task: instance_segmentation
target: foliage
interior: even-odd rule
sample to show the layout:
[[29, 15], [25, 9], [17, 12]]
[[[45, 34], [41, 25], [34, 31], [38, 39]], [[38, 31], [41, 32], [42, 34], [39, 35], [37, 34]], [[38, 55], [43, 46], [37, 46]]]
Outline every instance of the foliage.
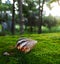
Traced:
[[51, 0], [50, 3], [58, 1], [59, 0]]
[[[36, 1], [29, 0], [25, 0], [23, 4], [23, 13], [25, 17], [28, 17], [30, 14], [30, 12], [37, 12], [36, 5], [35, 6]], [[27, 5], [26, 6], [26, 4], [27, 4]]]
[[[36, 0], [24, 0], [23, 5], [23, 15], [25, 20], [25, 16], [27, 18], [29, 25], [29, 27], [34, 29], [35, 30], [36, 25], [37, 27], [38, 30], [41, 30], [39, 29], [38, 28], [41, 28], [39, 27], [37, 26], [39, 25], [40, 26], [41, 22], [40, 25], [38, 19], [37, 21], [35, 17], [38, 15], [39, 10], [35, 8], [37, 7], [36, 6], [40, 5], [38, 3], [40, 2]], [[56, 26], [56, 22], [57, 24], [56, 19], [52, 18], [54, 17], [48, 16], [50, 17], [42, 18], [44, 19], [43, 24], [46, 28], [47, 26], [49, 30], [54, 26]], [[8, 10], [12, 11], [11, 12], [11, 14], [13, 10], [12, 9], [12, 4], [10, 4], [4, 3], [6, 4], [2, 3], [1, 4], [1, 0], [0, 1], [1, 5], [0, 3], [0, 12], [4, 11], [4, 13]], [[7, 17], [8, 19], [8, 17], [4, 15], [5, 14], [0, 14], [0, 24], [2, 19], [4, 21], [8, 20]], [[17, 15], [13, 15], [15, 16], [15, 19], [16, 23], [15, 21], [16, 24], [19, 23], [21, 24], [19, 20], [20, 19], [21, 20], [20, 16], [18, 19], [18, 14], [15, 14]], [[53, 8], [50, 6], [50, 2], [51, 4], [53, 1], [57, 1], [55, 0], [46, 0], [48, 4], [48, 7], [51, 9]], [[30, 15], [32, 16], [30, 17], [32, 18], [28, 19]], [[19, 0], [15, 0], [15, 4], [17, 1]], [[9, 18], [9, 22], [10, 20], [10, 16]], [[3, 15], [4, 17], [1, 16]], [[40, 0], [42, 1], [44, 0]], [[18, 7], [18, 4], [17, 5]], [[17, 7], [17, 9], [18, 9], [18, 8]], [[16, 9], [15, 8], [15, 10], [16, 10]], [[14, 25], [14, 24], [13, 23], [13, 25]], [[49, 2], [49, 3], [48, 3], [48, 2]]]
[[57, 21], [53, 16], [49, 15], [49, 16], [44, 18], [43, 25], [49, 28], [50, 30], [52, 27], [57, 25]]
[[0, 11], [5, 11], [12, 10], [12, 5], [10, 4], [6, 4], [2, 3], [1, 5], [0, 3]]
[[[34, 49], [31, 50], [33, 51], [28, 52], [30, 53], [24, 54], [20, 52], [16, 49], [14, 48], [16, 44], [16, 42], [20, 36], [3, 36], [5, 37], [1, 36], [0, 39], [0, 59], [1, 57], [0, 62], [2, 64], [60, 64], [60, 51], [59, 53], [60, 49], [60, 33], [49, 33], [51, 34], [47, 33], [49, 34], [27, 34], [29, 35], [26, 34], [21, 36], [24, 37], [31, 38], [37, 40], [38, 42], [36, 46], [35, 45]], [[3, 53], [6, 51], [14, 54], [11, 55], [9, 56], [3, 56]]]

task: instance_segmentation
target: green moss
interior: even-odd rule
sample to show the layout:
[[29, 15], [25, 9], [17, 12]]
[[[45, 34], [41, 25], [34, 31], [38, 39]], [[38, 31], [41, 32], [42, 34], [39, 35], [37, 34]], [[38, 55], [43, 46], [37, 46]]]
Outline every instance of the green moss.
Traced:
[[[1, 36], [0, 39], [0, 64], [60, 64], [60, 33], [50, 33], [46, 34], [30, 34], [26, 35], [28, 34], [22, 35], [23, 37], [27, 37], [37, 40], [38, 42], [34, 48], [28, 53], [26, 54], [22, 53], [16, 49], [15, 50], [16, 41], [18, 40], [19, 36]], [[5, 52], [6, 51], [11, 53], [12, 51], [13, 54], [9, 56], [3, 56], [3, 52]]]

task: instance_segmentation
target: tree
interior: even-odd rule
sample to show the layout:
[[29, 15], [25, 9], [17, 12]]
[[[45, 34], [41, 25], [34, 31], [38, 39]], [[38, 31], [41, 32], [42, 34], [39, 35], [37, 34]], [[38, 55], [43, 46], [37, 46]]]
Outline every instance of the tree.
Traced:
[[56, 18], [50, 15], [48, 17], [44, 17], [43, 26], [46, 26], [49, 30], [50, 32], [51, 30], [51, 28], [57, 25], [57, 22]]
[[12, 20], [11, 31], [12, 35], [14, 35], [14, 29], [15, 21], [14, 23], [15, 11], [15, 7], [14, 6], [15, 0], [13, 0], [13, 5], [12, 3], [13, 7], [12, 16]]
[[18, 5], [19, 11], [19, 15], [20, 27], [20, 34], [23, 34], [24, 32], [24, 27], [23, 29], [24, 22], [22, 14], [22, 0], [18, 0]]
[[[45, 0], [43, 0], [41, 3], [41, 0], [39, 0], [39, 18], [38, 27], [38, 32], [39, 34], [42, 33], [42, 27], [41, 29], [42, 25], [42, 17], [43, 7]], [[40, 5], [41, 4], [42, 2], [42, 5]]]

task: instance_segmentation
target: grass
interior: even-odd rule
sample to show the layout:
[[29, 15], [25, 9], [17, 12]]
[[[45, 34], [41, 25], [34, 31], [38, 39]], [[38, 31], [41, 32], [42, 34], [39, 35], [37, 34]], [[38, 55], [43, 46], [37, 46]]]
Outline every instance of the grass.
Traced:
[[[36, 45], [29, 53], [25, 54], [19, 51], [15, 48], [14, 49], [17, 40], [18, 40], [19, 37], [20, 39], [20, 36], [1, 36], [0, 39], [0, 64], [60, 64], [60, 33], [50, 33], [46, 34], [27, 34], [29, 35], [26, 34], [22, 36], [22, 37], [26, 37], [31, 38], [38, 41], [38, 43]], [[9, 56], [4, 56], [3, 53], [6, 51], [14, 54], [11, 55]]]

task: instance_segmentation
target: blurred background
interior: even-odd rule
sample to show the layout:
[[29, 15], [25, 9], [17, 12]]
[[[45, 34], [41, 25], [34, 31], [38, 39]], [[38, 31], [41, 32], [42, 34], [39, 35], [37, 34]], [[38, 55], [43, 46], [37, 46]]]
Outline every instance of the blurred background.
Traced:
[[38, 33], [36, 34], [45, 33], [60, 32], [60, 1], [58, 0], [0, 0], [0, 36], [5, 35], [12, 35], [27, 34], [34, 33], [34, 34]]

